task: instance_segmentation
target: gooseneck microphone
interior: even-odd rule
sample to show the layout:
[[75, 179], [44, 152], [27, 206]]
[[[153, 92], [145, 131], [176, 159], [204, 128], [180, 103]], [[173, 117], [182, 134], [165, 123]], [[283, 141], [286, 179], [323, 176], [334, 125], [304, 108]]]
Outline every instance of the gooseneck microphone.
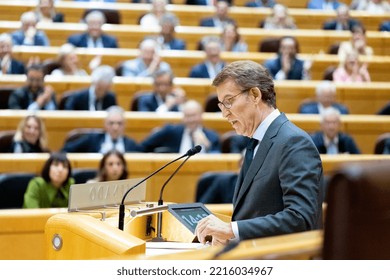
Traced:
[[[118, 228], [123, 231], [124, 227], [125, 206], [124, 202], [127, 196], [130, 192], [131, 191], [150, 178], [171, 164], [185, 157], [189, 157], [186, 160], [191, 156], [201, 151], [201, 146], [198, 145], [190, 149], [183, 155], [169, 162], [143, 179], [133, 186], [126, 191], [122, 198], [121, 203], [119, 207], [119, 215]], [[167, 180], [170, 180], [172, 176], [171, 174], [171, 177]]]
[[[191, 149], [186, 153], [187, 157], [177, 168], [170, 176], [163, 185], [160, 191], [160, 194], [158, 202], [158, 206], [162, 206], [163, 204], [163, 192], [166, 186], [170, 181], [177, 173], [190, 157], [200, 152], [202, 148], [199, 144]], [[157, 242], [165, 241], [162, 237], [161, 233], [162, 229], [162, 213], [160, 212], [156, 215], [158, 215], [157, 224], [157, 236], [151, 241], [159, 241]]]

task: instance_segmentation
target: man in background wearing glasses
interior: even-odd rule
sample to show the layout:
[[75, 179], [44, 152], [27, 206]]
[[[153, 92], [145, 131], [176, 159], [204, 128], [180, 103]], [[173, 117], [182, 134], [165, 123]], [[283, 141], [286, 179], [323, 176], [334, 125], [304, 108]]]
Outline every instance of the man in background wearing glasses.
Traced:
[[232, 63], [223, 69], [213, 80], [220, 101], [219, 106], [223, 115], [230, 123], [237, 133], [250, 138], [245, 157], [237, 182], [234, 193], [232, 222], [226, 223], [211, 215], [201, 220], [198, 224], [196, 231], [197, 236], [200, 242], [205, 243], [207, 237], [212, 236], [212, 245], [225, 244], [232, 240], [243, 240], [298, 232], [317, 229], [321, 227], [322, 211], [322, 192], [320, 187], [322, 179], [322, 163], [318, 152], [309, 135], [289, 121], [286, 116], [277, 109], [273, 80], [269, 73], [263, 66], [251, 61], [238, 61]]

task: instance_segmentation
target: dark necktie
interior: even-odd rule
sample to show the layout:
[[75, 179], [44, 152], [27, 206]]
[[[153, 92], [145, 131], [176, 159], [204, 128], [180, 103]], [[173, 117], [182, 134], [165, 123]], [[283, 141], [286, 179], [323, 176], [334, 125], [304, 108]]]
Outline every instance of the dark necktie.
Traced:
[[257, 139], [251, 138], [248, 143], [247, 146], [245, 155], [244, 160], [243, 167], [242, 165], [243, 170], [243, 174], [242, 178], [244, 179], [251, 163], [253, 159], [254, 154], [254, 150], [257, 145], [259, 141]]

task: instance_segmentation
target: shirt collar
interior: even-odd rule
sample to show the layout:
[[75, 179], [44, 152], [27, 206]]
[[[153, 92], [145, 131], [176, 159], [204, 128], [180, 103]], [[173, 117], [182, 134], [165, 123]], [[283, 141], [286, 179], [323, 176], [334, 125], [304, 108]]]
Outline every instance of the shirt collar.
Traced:
[[262, 141], [263, 138], [266, 132], [273, 121], [281, 114], [279, 110], [277, 109], [275, 109], [272, 113], [267, 116], [260, 124], [256, 130], [253, 136], [253, 138], [258, 139], [256, 140]]

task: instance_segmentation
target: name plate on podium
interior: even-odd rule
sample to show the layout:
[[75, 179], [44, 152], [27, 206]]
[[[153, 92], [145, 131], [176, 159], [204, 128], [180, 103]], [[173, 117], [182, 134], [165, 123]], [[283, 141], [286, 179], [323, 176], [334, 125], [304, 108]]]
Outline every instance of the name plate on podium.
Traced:
[[[101, 208], [118, 206], [127, 190], [135, 185], [144, 178], [138, 178], [136, 179], [131, 179], [114, 181], [80, 184], [71, 185], [69, 196], [68, 211], [73, 212], [81, 210], [89, 210]], [[146, 193], [146, 181], [132, 190], [127, 196], [124, 204], [139, 203], [145, 201]]]

